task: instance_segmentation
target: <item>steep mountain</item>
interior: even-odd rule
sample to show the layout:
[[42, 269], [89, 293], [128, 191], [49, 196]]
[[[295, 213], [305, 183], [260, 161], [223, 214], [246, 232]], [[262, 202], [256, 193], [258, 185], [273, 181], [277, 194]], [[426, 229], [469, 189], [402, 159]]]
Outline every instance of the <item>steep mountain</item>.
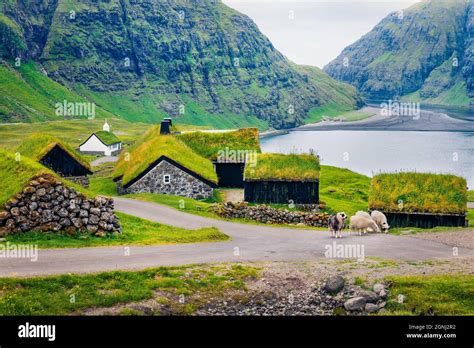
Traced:
[[323, 68], [330, 76], [349, 83], [356, 87], [367, 97], [373, 99], [391, 99], [399, 97], [403, 99], [437, 104], [458, 105], [468, 105], [474, 101], [474, 0], [425, 0], [403, 11], [392, 13], [385, 18], [371, 31], [356, 42], [348, 47], [333, 61]]
[[[164, 116], [174, 116], [178, 122], [227, 127], [254, 125], [264, 127], [284, 128], [302, 124], [309, 114], [319, 108], [328, 107], [349, 110], [361, 105], [361, 100], [353, 87], [334, 80], [317, 68], [300, 67], [287, 60], [258, 29], [251, 19], [226, 6], [218, 0], [99, 0], [4, 0], [0, 6], [0, 54], [11, 69], [20, 70], [12, 63], [20, 56], [22, 62], [33, 61], [38, 70], [70, 91], [96, 103], [101, 108], [130, 121], [156, 122]], [[1, 120], [31, 119], [26, 112], [1, 107]]]

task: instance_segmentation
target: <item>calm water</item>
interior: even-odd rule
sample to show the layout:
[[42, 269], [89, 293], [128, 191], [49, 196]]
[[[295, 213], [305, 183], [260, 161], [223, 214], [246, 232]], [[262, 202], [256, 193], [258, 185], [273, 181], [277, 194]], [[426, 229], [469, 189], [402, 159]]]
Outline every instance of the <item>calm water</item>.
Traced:
[[413, 132], [367, 131], [294, 131], [288, 134], [262, 139], [261, 143], [263, 152], [299, 153], [314, 149], [320, 156], [322, 164], [347, 168], [356, 172], [371, 176], [381, 171], [414, 170], [421, 172], [450, 173], [465, 177], [468, 181], [469, 188], [474, 190], [474, 133], [448, 132]]

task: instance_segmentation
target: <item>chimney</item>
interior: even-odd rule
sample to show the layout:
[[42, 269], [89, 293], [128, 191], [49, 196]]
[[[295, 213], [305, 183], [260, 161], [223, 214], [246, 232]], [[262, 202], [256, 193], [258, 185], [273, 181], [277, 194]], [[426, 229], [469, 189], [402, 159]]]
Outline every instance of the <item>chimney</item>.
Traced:
[[161, 123], [160, 134], [170, 134], [170, 130], [171, 122], [169, 119], [164, 119]]

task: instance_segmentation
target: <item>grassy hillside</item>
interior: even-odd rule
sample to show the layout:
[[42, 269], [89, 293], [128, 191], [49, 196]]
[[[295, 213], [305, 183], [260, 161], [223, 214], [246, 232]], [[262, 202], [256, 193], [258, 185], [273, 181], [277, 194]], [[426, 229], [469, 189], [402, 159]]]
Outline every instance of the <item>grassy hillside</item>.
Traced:
[[[4, 33], [0, 42], [0, 57], [12, 62], [17, 56], [37, 62], [50, 77], [76, 94], [96, 103], [100, 108], [131, 122], [156, 123], [165, 116], [173, 116], [176, 123], [209, 126], [216, 128], [236, 128], [253, 126], [260, 129], [293, 127], [303, 123], [311, 109], [329, 104], [336, 104], [347, 111], [360, 105], [361, 101], [354, 88], [334, 80], [316, 68], [300, 67], [287, 60], [260, 31], [252, 20], [218, 1], [211, 0], [191, 1], [178, 0], [133, 2], [117, 0], [104, 1], [78, 0], [26, 4], [18, 0], [0, 3], [0, 28]], [[38, 95], [29, 93], [10, 103], [8, 94], [0, 104], [5, 104], [2, 120], [9, 122], [21, 120], [35, 121], [57, 119], [51, 110], [52, 102], [62, 101], [65, 97], [60, 92], [41, 96], [42, 88], [49, 90], [44, 80]], [[38, 87], [35, 83], [25, 79], [31, 88]], [[31, 115], [29, 108], [36, 109]], [[66, 97], [73, 100], [74, 94]]]
[[[55, 120], [64, 120], [66, 117], [56, 114], [56, 104], [64, 101], [77, 103], [90, 102], [82, 97], [40, 72], [37, 65], [31, 61], [16, 68], [5, 62], [0, 62], [0, 123], [5, 122], [31, 122]], [[95, 117], [100, 118], [113, 118], [114, 115], [96, 106], [95, 113]], [[70, 118], [80, 118], [87, 119], [88, 115], [79, 115], [76, 117], [67, 117]]]
[[320, 179], [320, 200], [325, 202], [331, 212], [339, 212], [343, 211], [350, 216], [359, 210], [367, 211], [368, 207], [368, 193], [370, 185], [370, 178], [364, 175], [356, 173], [350, 170], [331, 166], [322, 165]]
[[349, 83], [361, 90], [367, 97], [378, 100], [383, 99], [394, 99], [400, 97], [408, 101], [420, 101], [424, 103], [467, 106], [474, 98], [474, 57], [473, 53], [474, 41], [473, 33], [474, 27], [474, 2], [467, 0], [426, 0], [418, 3], [400, 12], [392, 12], [368, 33], [347, 48], [333, 61], [328, 64], [324, 69], [330, 76]]

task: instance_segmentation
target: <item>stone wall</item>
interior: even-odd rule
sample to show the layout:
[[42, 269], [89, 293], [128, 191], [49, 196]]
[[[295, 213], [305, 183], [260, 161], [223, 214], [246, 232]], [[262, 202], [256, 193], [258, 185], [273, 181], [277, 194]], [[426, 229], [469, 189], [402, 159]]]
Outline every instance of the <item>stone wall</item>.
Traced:
[[121, 232], [120, 222], [114, 212], [114, 206], [113, 199], [99, 196], [93, 199], [89, 199], [74, 189], [66, 186], [54, 176], [45, 174], [32, 179], [24, 189], [9, 200], [0, 211], [0, 235], [30, 231], [64, 231], [69, 234], [74, 234], [78, 231], [91, 233], [98, 236], [104, 236], [108, 233]]
[[329, 215], [325, 213], [313, 212], [291, 211], [284, 209], [277, 209], [264, 205], [260, 205], [250, 206], [246, 203], [241, 202], [237, 203], [227, 202], [227, 203], [216, 205], [213, 210], [220, 216], [226, 218], [241, 218], [269, 224], [290, 224], [320, 227], [326, 227], [328, 222]]
[[[153, 193], [174, 195], [197, 199], [211, 198], [213, 194], [213, 188], [207, 184], [178, 168], [165, 160], [163, 160], [142, 178], [123, 191], [127, 193], [131, 194], [136, 193]], [[163, 179], [164, 175], [170, 175], [170, 183], [165, 183]]]
[[89, 186], [89, 180], [87, 176], [77, 176], [75, 177], [65, 177], [67, 180], [82, 186], [85, 188], [88, 188]]

